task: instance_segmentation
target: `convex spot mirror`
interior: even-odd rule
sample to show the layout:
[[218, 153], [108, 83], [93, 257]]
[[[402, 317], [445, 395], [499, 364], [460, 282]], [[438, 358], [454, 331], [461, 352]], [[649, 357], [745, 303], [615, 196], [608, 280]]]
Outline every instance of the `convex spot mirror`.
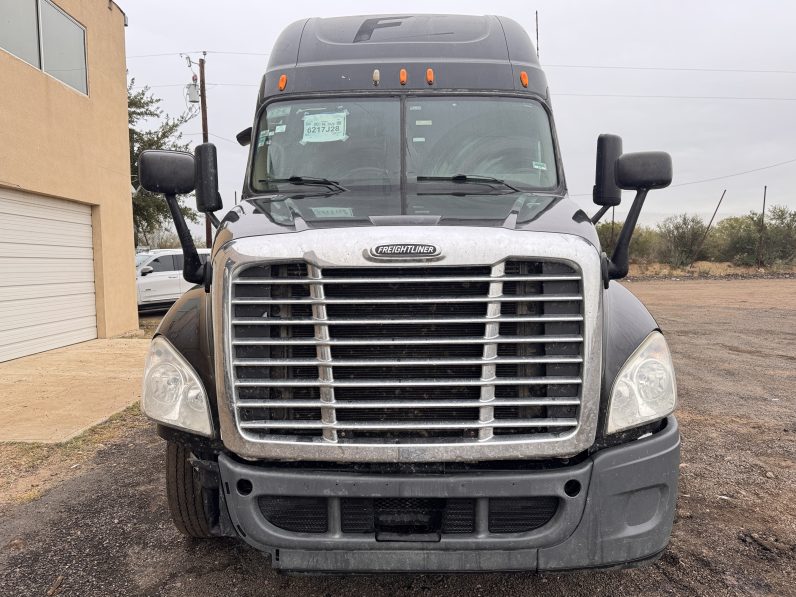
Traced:
[[668, 187], [672, 180], [672, 163], [671, 156], [665, 152], [638, 152], [624, 154], [616, 160], [615, 171], [616, 184], [621, 188], [635, 190], [644, 189], [648, 190]]
[[195, 168], [194, 175], [196, 187], [195, 196], [198, 210], [205, 213], [219, 211], [223, 205], [218, 189], [218, 176], [217, 153], [215, 145], [211, 143], [204, 143], [196, 146], [195, 151]]
[[139, 184], [146, 190], [153, 193], [161, 193], [167, 195], [183, 195], [194, 191], [195, 171], [194, 156], [188, 152], [164, 150], [146, 150], [140, 154], [138, 164]]
[[617, 160], [622, 154], [622, 140], [620, 136], [609, 134], [601, 134], [598, 138], [597, 146], [595, 184], [593, 188], [593, 199], [594, 203], [601, 206], [614, 207], [621, 203], [621, 191], [615, 180], [615, 165]]

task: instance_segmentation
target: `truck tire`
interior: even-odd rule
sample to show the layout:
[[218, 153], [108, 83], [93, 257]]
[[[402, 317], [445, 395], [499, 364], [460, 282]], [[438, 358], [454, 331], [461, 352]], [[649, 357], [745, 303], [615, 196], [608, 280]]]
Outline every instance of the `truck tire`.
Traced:
[[189, 448], [170, 440], [167, 444], [166, 459], [166, 491], [169, 508], [173, 522], [181, 533], [190, 537], [199, 538], [208, 538], [212, 536], [209, 530], [209, 524], [204, 502], [203, 490], [199, 476], [188, 460], [191, 455]]

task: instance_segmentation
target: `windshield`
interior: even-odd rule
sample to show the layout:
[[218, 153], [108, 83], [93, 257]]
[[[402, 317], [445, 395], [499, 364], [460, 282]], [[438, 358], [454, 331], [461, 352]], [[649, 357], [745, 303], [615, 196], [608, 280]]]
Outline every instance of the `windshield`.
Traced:
[[152, 256], [150, 254], [142, 253], [137, 253], [136, 256], [135, 264], [137, 268]]
[[551, 129], [547, 114], [540, 104], [530, 99], [439, 96], [435, 97], [409, 97], [293, 100], [272, 103], [262, 115], [256, 136], [251, 186], [257, 192], [297, 190], [297, 186], [312, 187], [315, 191], [332, 189], [336, 192], [378, 189], [382, 194], [401, 189], [402, 173], [405, 177], [404, 192], [430, 194], [443, 189], [465, 192], [500, 193], [554, 189], [558, 181]]

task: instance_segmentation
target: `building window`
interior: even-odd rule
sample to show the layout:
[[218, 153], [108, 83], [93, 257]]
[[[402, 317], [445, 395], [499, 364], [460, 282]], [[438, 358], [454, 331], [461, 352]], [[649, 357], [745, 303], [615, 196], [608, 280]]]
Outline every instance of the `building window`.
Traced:
[[0, 0], [0, 47], [31, 64], [40, 68], [38, 16], [37, 15], [37, 0]]
[[85, 29], [78, 23], [49, 0], [0, 0], [0, 47], [15, 55], [81, 92], [87, 95], [87, 74]]

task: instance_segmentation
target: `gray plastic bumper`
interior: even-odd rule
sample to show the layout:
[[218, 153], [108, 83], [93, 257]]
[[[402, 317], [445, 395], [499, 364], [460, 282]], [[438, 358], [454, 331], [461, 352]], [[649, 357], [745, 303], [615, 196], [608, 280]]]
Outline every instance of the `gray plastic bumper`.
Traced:
[[[677, 422], [672, 415], [663, 430], [652, 436], [602, 451], [576, 466], [546, 470], [525, 470], [437, 475], [381, 475], [264, 468], [240, 463], [222, 454], [218, 461], [229, 515], [240, 536], [252, 546], [271, 554], [273, 567], [294, 571], [315, 572], [558, 570], [626, 565], [656, 557], [667, 546], [673, 521], [677, 491], [680, 440]], [[453, 498], [559, 496], [560, 506], [554, 517], [544, 526], [528, 533], [491, 534], [483, 522], [472, 535], [444, 535], [436, 542], [380, 542], [372, 535], [341, 534], [338, 521], [330, 519], [330, 531], [324, 534], [295, 533], [282, 530], [266, 522], [258, 506], [259, 495], [347, 497], [438, 497]], [[579, 482], [582, 490], [575, 496], [567, 495], [563, 486], [571, 480]], [[251, 491], [244, 496], [236, 489], [241, 478], [251, 483]]]

